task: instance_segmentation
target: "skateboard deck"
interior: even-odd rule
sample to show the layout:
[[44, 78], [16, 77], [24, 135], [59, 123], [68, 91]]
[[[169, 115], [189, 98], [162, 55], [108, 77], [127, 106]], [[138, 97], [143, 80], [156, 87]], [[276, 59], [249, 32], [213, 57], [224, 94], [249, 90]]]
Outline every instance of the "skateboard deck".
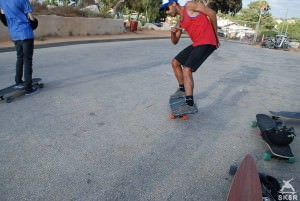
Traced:
[[281, 112], [268, 111], [273, 115], [279, 117], [283, 117], [293, 119], [300, 119], [300, 112], [296, 112], [280, 111]]
[[[270, 160], [272, 156], [275, 157], [283, 158], [284, 159], [288, 159], [290, 163], [293, 163], [294, 161], [294, 156], [291, 149], [289, 145], [279, 146], [271, 143], [266, 140], [262, 137], [269, 151], [270, 152], [265, 152], [263, 155], [263, 159], [266, 160]], [[259, 132], [261, 136], [266, 132], [271, 131], [275, 129], [281, 128], [282, 127], [278, 127], [278, 125], [276, 121], [278, 121], [278, 119], [276, 120], [273, 118], [267, 115], [263, 114], [257, 114], [256, 117], [257, 122], [257, 126], [260, 132]]]
[[[13, 88], [17, 85], [12, 85], [10, 86], [0, 90], [0, 100], [4, 100], [8, 103], [10, 103], [16, 98], [20, 96], [22, 96], [26, 93], [24, 88], [19, 89]], [[39, 78], [33, 78], [32, 80], [32, 84], [34, 87], [43, 88], [44, 85], [41, 83], [39, 82], [43, 79]]]
[[181, 105], [185, 104], [185, 97], [180, 97], [178, 98], [170, 98], [169, 100], [169, 104], [171, 111], [170, 118], [173, 119], [178, 118], [182, 118], [183, 120], [187, 120], [187, 114], [180, 114], [176, 112]]
[[[273, 201], [277, 200], [281, 186], [277, 179], [274, 177], [270, 175], [264, 173], [258, 172], [259, 177], [261, 185], [263, 201]], [[229, 170], [229, 174], [233, 176], [236, 174], [238, 168], [239, 167], [235, 165], [231, 165]]]
[[238, 169], [235, 175], [232, 183], [226, 200], [229, 201], [261, 201], [262, 199], [262, 192], [260, 180], [255, 163], [251, 155], [246, 155]]

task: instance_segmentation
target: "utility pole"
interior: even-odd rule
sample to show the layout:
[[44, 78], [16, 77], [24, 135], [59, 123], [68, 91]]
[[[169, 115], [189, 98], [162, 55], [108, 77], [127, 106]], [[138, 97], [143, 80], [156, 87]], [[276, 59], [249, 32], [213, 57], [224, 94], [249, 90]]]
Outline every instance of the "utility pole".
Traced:
[[281, 33], [279, 34], [283, 34], [284, 28], [285, 25], [287, 21], [288, 9], [287, 9], [285, 14], [285, 18], [282, 26]]
[[285, 34], [287, 36], [288, 27], [288, 23], [286, 29]]

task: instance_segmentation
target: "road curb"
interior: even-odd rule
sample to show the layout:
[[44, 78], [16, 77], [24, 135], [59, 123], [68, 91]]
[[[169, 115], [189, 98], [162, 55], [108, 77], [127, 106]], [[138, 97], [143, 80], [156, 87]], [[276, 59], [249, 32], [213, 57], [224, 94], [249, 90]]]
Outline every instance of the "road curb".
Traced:
[[[163, 39], [168, 39], [171, 37], [143, 37], [139, 38], [128, 38], [110, 39], [91, 40], [67, 41], [65, 42], [58, 42], [45, 44], [41, 44], [35, 45], [35, 48], [33, 49], [38, 49], [54, 47], [66, 46], [83, 44], [100, 43], [114, 42], [121, 41], [131, 41], [144, 40]], [[0, 53], [6, 52], [10, 52], [15, 51], [15, 47], [3, 47], [5, 48], [0, 48]]]

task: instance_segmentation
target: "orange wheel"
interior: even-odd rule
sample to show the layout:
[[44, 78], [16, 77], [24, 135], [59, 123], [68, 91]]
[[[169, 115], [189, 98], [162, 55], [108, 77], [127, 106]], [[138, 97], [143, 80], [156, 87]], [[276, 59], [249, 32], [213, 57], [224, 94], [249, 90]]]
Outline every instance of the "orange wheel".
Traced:
[[182, 118], [183, 120], [187, 120], [188, 118], [188, 116], [187, 115], [183, 115]]
[[170, 119], [175, 119], [175, 116], [172, 114], [170, 114]]

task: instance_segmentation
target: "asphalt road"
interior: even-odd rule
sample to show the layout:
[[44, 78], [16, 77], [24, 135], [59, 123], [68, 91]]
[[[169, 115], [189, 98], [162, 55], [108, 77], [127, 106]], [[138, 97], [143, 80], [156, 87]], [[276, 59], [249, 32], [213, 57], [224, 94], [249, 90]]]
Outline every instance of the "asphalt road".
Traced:
[[[41, 77], [46, 87], [37, 95], [30, 97], [22, 97], [9, 104], [0, 102], [0, 201], [36, 200], [51, 201], [124, 201], [160, 201], [225, 200], [232, 180], [228, 172], [230, 164], [239, 164], [245, 155], [249, 153], [254, 157], [260, 172], [264, 172], [283, 180], [295, 179], [290, 184], [300, 193], [300, 139], [299, 134], [291, 145], [298, 161], [292, 165], [280, 160], [263, 161], [261, 155], [266, 149], [256, 130], [249, 126], [257, 113], [266, 113], [270, 110], [300, 111], [300, 83], [299, 53], [272, 50], [235, 43], [223, 41], [221, 46], [195, 74], [195, 99], [200, 112], [190, 116], [187, 121], [169, 119], [168, 98], [178, 88], [170, 66], [170, 59], [189, 44], [189, 39], [184, 39], [176, 46], [171, 45], [168, 39], [103, 43], [48, 48], [35, 50], [34, 59], [34, 77]], [[14, 82], [15, 52], [0, 53], [0, 87], [4, 88]], [[299, 121], [286, 121], [288, 125], [300, 131]]]

